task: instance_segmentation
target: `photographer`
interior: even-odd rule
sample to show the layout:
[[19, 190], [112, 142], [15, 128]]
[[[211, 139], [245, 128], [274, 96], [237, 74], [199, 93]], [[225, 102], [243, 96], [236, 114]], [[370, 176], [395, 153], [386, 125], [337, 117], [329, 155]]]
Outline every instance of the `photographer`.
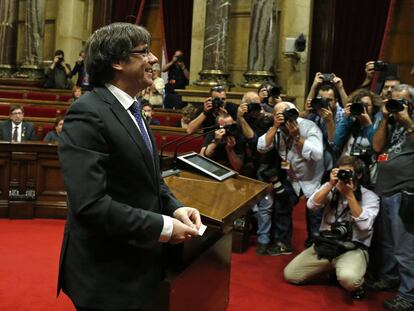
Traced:
[[401, 80], [396, 76], [397, 72], [397, 66], [394, 64], [390, 64], [380, 60], [376, 61], [370, 61], [365, 64], [365, 79], [360, 87], [363, 88], [369, 88], [374, 78], [376, 72], [380, 73], [379, 74], [379, 81], [377, 81], [377, 85], [375, 87], [375, 92], [379, 94], [383, 99], [387, 99], [391, 98], [391, 94], [393, 87], [400, 84]]
[[319, 237], [313, 246], [305, 250], [293, 259], [284, 269], [284, 276], [287, 281], [296, 284], [302, 284], [323, 273], [334, 270], [338, 281], [342, 287], [353, 293], [353, 298], [358, 299], [363, 298], [364, 293], [361, 287], [363, 283], [368, 261], [368, 254], [367, 249], [370, 245], [373, 231], [373, 224], [379, 209], [379, 198], [375, 193], [362, 187], [358, 182], [363, 176], [363, 164], [357, 157], [345, 156], [338, 159], [338, 168], [334, 168], [330, 175], [330, 180], [319, 188], [308, 200], [307, 207], [312, 210], [323, 208], [323, 217]]
[[167, 108], [181, 109], [183, 106], [181, 98], [179, 94], [174, 91], [177, 89], [185, 89], [185, 86], [188, 85], [189, 77], [189, 72], [184, 62], [184, 56], [182, 50], [176, 50], [171, 61], [162, 66], [162, 72], [168, 72], [168, 82], [165, 86], [165, 92], [164, 107]]
[[281, 102], [282, 102], [281, 95], [281, 88], [275, 85], [274, 83], [270, 82], [265, 82], [259, 87], [258, 92], [258, 93], [262, 107], [265, 113], [268, 113], [273, 114], [274, 107], [276, 103]]
[[89, 77], [86, 71], [86, 70], [84, 62], [85, 57], [85, 53], [86, 52], [82, 51], [79, 53], [79, 57], [76, 62], [74, 67], [70, 74], [71, 78], [77, 74], [78, 76], [76, 80], [76, 86], [80, 87], [85, 90], [87, 90], [91, 88], [91, 87], [89, 83]]
[[378, 175], [376, 189], [381, 198], [381, 210], [379, 218], [381, 231], [380, 240], [383, 258], [377, 281], [369, 285], [370, 289], [377, 290], [387, 290], [397, 287], [400, 281], [398, 293], [395, 298], [384, 301], [384, 307], [390, 310], [414, 310], [414, 223], [413, 214], [414, 198], [412, 194], [414, 187], [414, 112], [413, 108], [414, 96], [414, 87], [404, 84], [393, 87], [392, 98], [387, 101], [382, 110], [382, 118], [373, 138], [373, 149], [379, 153], [378, 160]]
[[222, 112], [216, 117], [216, 124], [221, 127], [214, 132], [207, 135], [202, 148], [200, 154], [210, 158], [227, 166], [238, 172], [242, 169], [244, 163], [245, 143], [239, 130], [232, 117], [228, 113]]
[[61, 50], [56, 50], [54, 55], [54, 59], [50, 67], [46, 69], [44, 87], [47, 88], [71, 89], [71, 83], [70, 79], [71, 73], [71, 69], [70, 65], [65, 63], [64, 58], [64, 52]]
[[237, 122], [247, 143], [247, 149], [245, 162], [246, 166], [249, 161], [253, 169], [254, 173], [251, 177], [262, 181], [271, 183], [274, 191], [261, 200], [257, 205], [257, 240], [256, 255], [268, 255], [267, 250], [270, 243], [270, 237], [272, 225], [272, 218], [274, 198], [280, 199], [284, 190], [280, 180], [280, 159], [274, 148], [271, 152], [263, 153], [257, 152], [257, 141], [259, 137], [266, 133], [269, 128], [273, 125], [273, 114], [271, 114], [271, 118], [265, 115], [260, 96], [254, 92], [247, 92], [242, 99], [242, 103], [239, 105], [237, 115]]
[[338, 155], [350, 155], [355, 156], [361, 159], [369, 170], [370, 174], [365, 177], [364, 185], [375, 184], [376, 176], [376, 155], [371, 146], [371, 140], [377, 126], [376, 119], [376, 115], [381, 108], [382, 104], [381, 98], [376, 94], [364, 89], [358, 89], [352, 93], [349, 97], [348, 103], [345, 107], [344, 117], [337, 126], [334, 139], [334, 149]]
[[188, 125], [187, 130], [189, 134], [193, 133], [198, 129], [212, 126], [216, 124], [216, 118], [220, 113], [224, 112], [229, 114], [235, 121], [237, 118], [237, 106], [232, 103], [228, 103], [226, 99], [226, 92], [223, 86], [215, 86], [210, 89], [210, 96], [205, 100], [203, 105], [197, 109], [196, 116]]
[[[284, 185], [287, 200], [282, 203], [275, 201], [275, 227], [274, 246], [268, 248], [268, 255], [275, 255], [288, 254], [292, 253], [291, 241], [292, 233], [292, 208], [297, 202], [302, 193], [308, 198], [320, 185], [321, 179], [324, 173], [322, 133], [314, 122], [298, 117], [298, 112], [296, 108], [293, 104], [286, 102], [282, 102], [275, 105], [275, 112], [274, 123], [266, 133], [259, 138], [257, 147], [258, 151], [263, 153], [268, 152], [275, 148], [281, 158], [281, 168], [285, 170], [287, 175], [287, 180]], [[308, 224], [309, 230], [309, 235], [317, 230], [319, 226], [319, 222], [311, 218]]]

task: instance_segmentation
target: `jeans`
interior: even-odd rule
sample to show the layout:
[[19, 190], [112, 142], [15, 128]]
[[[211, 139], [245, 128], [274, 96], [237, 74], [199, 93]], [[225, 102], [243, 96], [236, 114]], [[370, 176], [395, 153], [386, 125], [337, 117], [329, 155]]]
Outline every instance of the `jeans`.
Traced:
[[274, 242], [281, 242], [289, 247], [291, 246], [292, 232], [293, 228], [292, 221], [292, 210], [294, 206], [298, 203], [299, 199], [292, 187], [290, 182], [286, 181], [283, 183], [285, 189], [284, 194], [275, 197], [275, 205], [274, 222]]
[[395, 266], [398, 265], [400, 281], [399, 295], [409, 301], [414, 302], [414, 225], [403, 224], [399, 215], [399, 210], [401, 202], [401, 193], [397, 193], [389, 196], [381, 196], [381, 201], [380, 226], [382, 231], [380, 236], [381, 240], [383, 262], [380, 271], [380, 277], [390, 280], [395, 278]]

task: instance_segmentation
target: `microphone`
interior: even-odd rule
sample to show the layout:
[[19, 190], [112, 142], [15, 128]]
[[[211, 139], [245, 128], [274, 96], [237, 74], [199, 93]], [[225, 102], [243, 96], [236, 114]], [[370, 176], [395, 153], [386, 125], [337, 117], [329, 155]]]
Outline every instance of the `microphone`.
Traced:
[[[194, 135], [194, 133], [191, 133], [177, 138], [173, 140], [161, 145], [160, 150], [159, 156], [159, 160], [161, 171], [162, 169], [162, 163], [163, 157], [162, 159], [163, 153], [163, 152], [167, 146], [177, 143], [189, 137], [190, 136]], [[206, 130], [217, 129], [217, 125], [212, 125], [214, 126], [210, 126], [199, 129], [204, 132], [202, 133], [205, 134], [204, 131]], [[198, 135], [197, 137], [199, 137]]]

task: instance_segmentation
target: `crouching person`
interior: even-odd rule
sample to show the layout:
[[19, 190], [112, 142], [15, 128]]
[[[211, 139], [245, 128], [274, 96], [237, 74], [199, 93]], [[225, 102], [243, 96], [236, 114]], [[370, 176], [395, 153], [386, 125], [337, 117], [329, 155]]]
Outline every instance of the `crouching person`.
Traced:
[[364, 294], [362, 287], [368, 262], [368, 254], [367, 249], [370, 245], [373, 232], [373, 224], [379, 210], [379, 197], [373, 192], [360, 185], [359, 180], [363, 179], [364, 165], [357, 157], [343, 156], [337, 162], [337, 168], [332, 169], [329, 182], [322, 185], [307, 201], [307, 207], [312, 210], [322, 208], [324, 209], [319, 235], [315, 237], [314, 244], [302, 252], [289, 263], [284, 270], [284, 276], [287, 281], [296, 284], [302, 284], [314, 279], [324, 273], [335, 271], [337, 279], [341, 286], [351, 293], [354, 299], [363, 298]]

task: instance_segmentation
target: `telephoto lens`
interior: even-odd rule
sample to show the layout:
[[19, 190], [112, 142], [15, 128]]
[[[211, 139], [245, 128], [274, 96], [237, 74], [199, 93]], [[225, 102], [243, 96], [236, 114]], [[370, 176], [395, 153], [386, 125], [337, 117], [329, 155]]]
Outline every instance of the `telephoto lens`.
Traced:
[[396, 99], [398, 100], [393, 99], [389, 99], [386, 103], [386, 108], [389, 113], [396, 113], [400, 112], [404, 110], [404, 105], [405, 101], [402, 99]]

